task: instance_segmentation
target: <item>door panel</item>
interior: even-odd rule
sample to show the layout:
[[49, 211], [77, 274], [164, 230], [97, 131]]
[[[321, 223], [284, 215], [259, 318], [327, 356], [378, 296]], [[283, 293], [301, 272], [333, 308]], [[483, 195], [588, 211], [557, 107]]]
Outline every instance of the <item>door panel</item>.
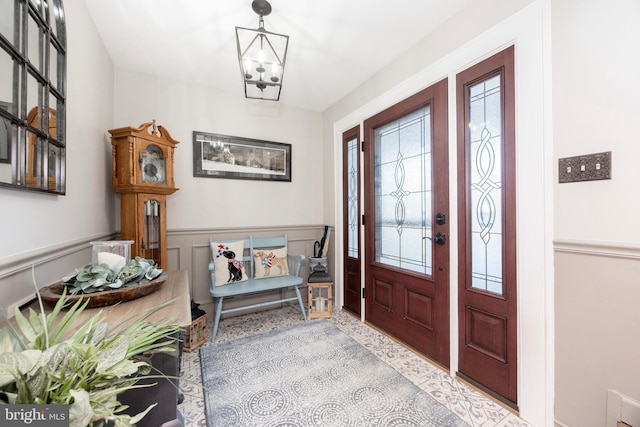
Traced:
[[361, 315], [361, 303], [362, 299], [361, 280], [360, 235], [361, 220], [360, 205], [360, 127], [356, 126], [343, 134], [343, 157], [344, 161], [343, 172], [343, 230], [345, 230], [343, 246], [344, 260], [344, 308], [358, 315]]
[[514, 49], [511, 47], [457, 75], [457, 108], [459, 185], [458, 191], [459, 227], [459, 373], [514, 406], [517, 402], [517, 357], [515, 180]]
[[[365, 319], [445, 366], [449, 365], [449, 249], [446, 240], [449, 230], [447, 220], [448, 198], [447, 81], [443, 80], [372, 117], [364, 121], [365, 149], [365, 234], [366, 238], [365, 273]], [[444, 238], [436, 244], [434, 238], [439, 232]]]

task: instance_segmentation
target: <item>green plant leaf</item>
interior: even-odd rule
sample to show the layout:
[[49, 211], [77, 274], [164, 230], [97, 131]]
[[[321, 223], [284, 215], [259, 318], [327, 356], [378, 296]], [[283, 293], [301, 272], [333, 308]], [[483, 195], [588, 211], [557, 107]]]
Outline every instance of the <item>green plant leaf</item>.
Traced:
[[90, 343], [95, 346], [99, 346], [100, 342], [101, 344], [107, 336], [108, 330], [108, 326], [106, 322], [99, 322], [95, 327], [91, 336]]
[[48, 384], [47, 372], [38, 362], [32, 371], [31, 371], [26, 379], [26, 384], [33, 398], [36, 399], [44, 397], [46, 388]]
[[138, 414], [131, 418], [131, 424], [134, 425], [138, 423], [147, 413], [157, 405], [157, 403], [153, 403], [155, 404], [150, 405], [146, 410]]
[[70, 390], [69, 394], [73, 397], [74, 401], [70, 406], [69, 410], [70, 422], [70, 427], [86, 427], [89, 423], [93, 415], [93, 410], [90, 403], [89, 393], [84, 390], [77, 390]]
[[[25, 337], [27, 341], [34, 341], [38, 334], [34, 329], [29, 321], [21, 312], [17, 306], [15, 312], [15, 320], [18, 326]], [[33, 310], [30, 311], [35, 314]]]
[[12, 352], [13, 351], [20, 350], [20, 344], [15, 336], [11, 332], [8, 328], [4, 328], [0, 330], [0, 353]]
[[50, 373], [55, 373], [61, 366], [69, 357], [71, 353], [71, 348], [64, 342], [62, 342], [44, 350], [40, 359], [40, 365], [46, 369]]
[[127, 337], [120, 335], [106, 348], [101, 350], [98, 356], [98, 361], [96, 367], [96, 372], [103, 373], [126, 358], [129, 346], [129, 341]]
[[0, 354], [0, 386], [3, 386], [15, 382], [17, 376], [24, 375], [28, 373], [37, 365], [42, 353], [40, 350], [27, 350], [17, 353], [18, 352], [4, 353]]
[[56, 344], [62, 340], [69, 333], [69, 329], [74, 323], [77, 318], [86, 307], [89, 302], [89, 299], [84, 300], [81, 298], [74, 303], [54, 326], [53, 324], [62, 308], [67, 304], [68, 300], [63, 291], [63, 298], [60, 298], [56, 304], [53, 311], [47, 316], [47, 321], [49, 333], [50, 345]]
[[[117, 377], [122, 378], [138, 373], [140, 369], [146, 367], [147, 364], [144, 362], [136, 362], [126, 359], [124, 359], [116, 364], [109, 367], [108, 371], [104, 372]], [[96, 372], [100, 372], [98, 368]]]

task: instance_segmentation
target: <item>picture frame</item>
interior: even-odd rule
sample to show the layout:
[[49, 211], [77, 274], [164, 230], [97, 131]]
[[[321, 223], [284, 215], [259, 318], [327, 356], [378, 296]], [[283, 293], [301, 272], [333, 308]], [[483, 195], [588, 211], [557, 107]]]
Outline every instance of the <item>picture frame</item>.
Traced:
[[[11, 163], [11, 134], [12, 136], [11, 122], [9, 119], [1, 115], [0, 116], [0, 163]], [[0, 109], [9, 112], [11, 108], [11, 104], [9, 103], [0, 101]]]
[[291, 144], [218, 134], [198, 131], [193, 131], [193, 177], [259, 180], [291, 182]]

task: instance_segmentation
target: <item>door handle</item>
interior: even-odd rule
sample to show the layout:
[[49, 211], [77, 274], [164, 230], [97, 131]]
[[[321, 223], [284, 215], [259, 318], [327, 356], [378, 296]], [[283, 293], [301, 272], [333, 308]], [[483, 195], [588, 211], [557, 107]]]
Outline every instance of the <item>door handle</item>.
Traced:
[[439, 245], [444, 245], [446, 242], [446, 236], [443, 232], [438, 232], [433, 238], [426, 236], [423, 237], [423, 239], [427, 239]]

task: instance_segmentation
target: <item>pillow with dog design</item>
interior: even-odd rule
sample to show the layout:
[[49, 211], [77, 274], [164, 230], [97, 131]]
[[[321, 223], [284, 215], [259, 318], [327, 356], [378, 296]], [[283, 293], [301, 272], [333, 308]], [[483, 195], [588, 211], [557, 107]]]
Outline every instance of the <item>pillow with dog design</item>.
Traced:
[[287, 248], [285, 247], [274, 249], [254, 249], [253, 254], [254, 258], [255, 272], [255, 279], [289, 275], [287, 259]]
[[215, 276], [215, 286], [219, 286], [234, 283], [245, 281], [249, 278], [245, 268], [243, 260], [244, 246], [244, 241], [224, 243], [211, 242], [211, 248], [213, 257]]

